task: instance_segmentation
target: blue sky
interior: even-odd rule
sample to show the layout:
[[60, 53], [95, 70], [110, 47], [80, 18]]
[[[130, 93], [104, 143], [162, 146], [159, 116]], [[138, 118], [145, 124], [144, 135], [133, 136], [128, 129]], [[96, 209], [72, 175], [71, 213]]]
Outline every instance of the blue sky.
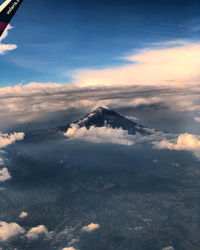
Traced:
[[11, 24], [16, 27], [9, 32], [9, 36], [2, 42], [6, 44], [11, 43], [17, 44], [18, 48], [5, 54], [0, 56], [0, 86], [13, 85], [21, 83], [23, 84], [31, 82], [51, 82], [66, 83], [71, 81], [71, 71], [82, 69], [101, 69], [121, 66], [131, 63], [122, 58], [141, 49], [151, 47], [156, 43], [177, 40], [185, 40], [194, 42], [199, 41], [200, 35], [200, 0], [185, 1], [181, 0], [167, 1], [159, 0], [131, 0], [99, 1], [79, 0], [75, 1], [63, 0], [55, 1], [51, 0], [47, 1], [43, 0], [37, 1], [29, 0], [25, 0]]

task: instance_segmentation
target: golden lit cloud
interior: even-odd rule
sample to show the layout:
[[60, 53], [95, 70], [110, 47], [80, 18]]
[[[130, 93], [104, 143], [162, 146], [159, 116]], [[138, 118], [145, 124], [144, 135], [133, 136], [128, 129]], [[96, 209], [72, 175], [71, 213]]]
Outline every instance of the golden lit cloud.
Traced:
[[176, 141], [174, 140], [166, 140], [166, 139], [159, 142], [154, 143], [156, 147], [156, 148], [161, 149], [180, 150], [192, 151], [199, 159], [200, 155], [200, 136], [195, 135], [186, 133], [184, 134], [179, 135]]
[[25, 231], [21, 226], [16, 223], [7, 223], [3, 221], [1, 221], [0, 224], [0, 241], [5, 241], [20, 234], [23, 234]]
[[100, 228], [100, 226], [101, 225], [92, 223], [88, 225], [83, 227], [82, 230], [83, 231], [87, 232], [91, 232], [96, 230]]
[[91, 85], [101, 84], [106, 85], [152, 85], [162, 85], [160, 84], [176, 86], [183, 84], [199, 82], [200, 78], [200, 73], [199, 69], [200, 65], [200, 44], [186, 44], [186, 43], [181, 46], [178, 46], [174, 48], [152, 49], [144, 50], [135, 55], [130, 56], [126, 58], [131, 64], [121, 67], [115, 68], [111, 68], [100, 70], [82, 70], [75, 72], [74, 77], [77, 83], [84, 86]]

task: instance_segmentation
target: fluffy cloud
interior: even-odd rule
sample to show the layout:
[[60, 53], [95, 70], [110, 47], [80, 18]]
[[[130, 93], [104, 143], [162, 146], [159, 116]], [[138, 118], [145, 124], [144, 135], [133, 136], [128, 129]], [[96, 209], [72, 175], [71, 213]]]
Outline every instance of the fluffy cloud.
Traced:
[[[76, 82], [84, 86], [101, 84], [108, 85], [153, 85], [171, 85], [179, 85], [184, 83], [195, 82], [199, 82], [200, 80], [199, 65], [200, 67], [200, 44], [193, 44], [173, 41], [173, 43], [163, 43], [163, 48], [159, 48], [161, 47], [147, 49], [140, 51], [136, 54], [133, 55], [126, 58], [126, 59], [133, 64], [125, 66], [116, 68], [112, 68], [97, 70], [82, 70], [74, 72], [74, 78]], [[174, 47], [167, 47], [171, 44]]]
[[9, 51], [15, 50], [17, 47], [17, 45], [13, 44], [2, 44], [1, 41], [7, 37], [8, 35], [8, 31], [12, 29], [13, 27], [10, 25], [8, 25], [6, 29], [0, 39], [0, 51], [0, 55], [2, 55]]
[[77, 250], [73, 247], [66, 247], [68, 248], [64, 248], [61, 250]]
[[4, 168], [0, 170], [0, 182], [3, 182], [8, 180], [12, 178], [11, 177], [10, 173], [9, 173], [7, 168]]
[[184, 134], [179, 135], [177, 139], [168, 140], [166, 139], [155, 143], [156, 148], [161, 149], [180, 150], [192, 151], [198, 157], [200, 157], [200, 136], [189, 134], [186, 133]]
[[120, 128], [119, 129], [115, 129], [108, 127], [96, 127], [92, 126], [88, 129], [84, 127], [80, 128], [77, 124], [72, 124], [65, 134], [65, 136], [69, 138], [71, 140], [80, 140], [87, 141], [95, 143], [108, 143], [125, 145], [130, 146], [134, 144], [134, 137], [133, 135], [129, 135], [128, 132]]
[[17, 45], [13, 44], [0, 44], [0, 55], [2, 55], [9, 51], [15, 50], [17, 47]]
[[19, 218], [21, 218], [22, 219], [27, 217], [28, 215], [28, 213], [26, 212], [21, 212], [19, 216]]
[[174, 247], [168, 246], [170, 247], [166, 247], [161, 250], [174, 250]]
[[1, 241], [5, 241], [9, 239], [10, 238], [11, 238], [20, 234], [22, 234], [26, 231], [23, 228], [16, 223], [8, 223], [1, 221], [0, 224], [0, 239]]
[[41, 235], [42, 235], [42, 234], [47, 236], [48, 235], [48, 231], [46, 227], [43, 225], [39, 225], [39, 226], [31, 228], [26, 234], [26, 236], [28, 239], [35, 240]]
[[4, 134], [0, 133], [0, 148], [3, 148], [7, 146], [16, 142], [17, 141], [23, 140], [25, 135], [24, 133], [16, 133], [15, 131], [15, 133], [8, 135], [10, 134]]
[[195, 117], [194, 120], [199, 123], [200, 123], [200, 117]]
[[7, 27], [5, 30], [0, 39], [0, 42], [5, 39], [8, 35], [9, 30], [13, 29], [13, 28], [9, 23]]
[[170, 133], [165, 133], [161, 131], [157, 131], [153, 129], [145, 128], [143, 129], [150, 134], [148, 135], [140, 135], [142, 134], [131, 135], [126, 131], [121, 128], [115, 129], [108, 127], [96, 127], [92, 126], [88, 129], [84, 127], [80, 128], [77, 124], [71, 124], [71, 126], [64, 135], [70, 140], [80, 140], [87, 141], [95, 143], [108, 143], [125, 145], [130, 146], [134, 144], [143, 144], [147, 143], [153, 145], [157, 149], [165, 149], [183, 151], [181, 150], [189, 151], [195, 154], [200, 159], [200, 136], [186, 133], [178, 135], [178, 136], [174, 134]]
[[91, 232], [96, 230], [100, 228], [100, 226], [101, 225], [92, 223], [88, 225], [83, 227], [82, 230], [83, 231], [87, 232]]

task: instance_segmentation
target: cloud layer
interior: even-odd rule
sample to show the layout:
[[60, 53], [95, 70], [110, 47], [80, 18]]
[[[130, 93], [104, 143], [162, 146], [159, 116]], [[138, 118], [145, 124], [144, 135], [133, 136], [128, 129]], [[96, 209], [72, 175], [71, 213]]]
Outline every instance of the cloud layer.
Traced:
[[156, 147], [156, 148], [161, 149], [179, 150], [184, 150], [193, 152], [197, 157], [200, 157], [200, 136], [189, 134], [185, 133], [178, 136], [177, 140], [173, 139], [174, 140], [168, 140], [166, 139], [155, 143]]
[[72, 124], [70, 128], [66, 132], [64, 135], [70, 140], [79, 140], [86, 141], [94, 143], [106, 143], [119, 144], [123, 145], [130, 146], [137, 144], [149, 143], [150, 144], [157, 149], [165, 149], [183, 151], [189, 151], [193, 153], [196, 157], [200, 158], [200, 136], [186, 133], [178, 135], [170, 133], [165, 133], [161, 131], [157, 131], [152, 129], [145, 128], [146, 132], [150, 132], [150, 135], [142, 135], [138, 133], [135, 135], [128, 134], [128, 131], [126, 131], [121, 128], [117, 129], [113, 129], [110, 127], [105, 126], [100, 128], [92, 126], [88, 129], [84, 127], [80, 128], [77, 124]]
[[[0, 112], [1, 120], [0, 129], [3, 129], [15, 126], [14, 129], [21, 130], [21, 126], [27, 126], [31, 129], [35, 122], [39, 122], [37, 128], [41, 128], [41, 122], [45, 123], [44, 128], [67, 124], [76, 120], [100, 106], [106, 106], [128, 117], [134, 117], [138, 122], [163, 131], [173, 132], [173, 139], [176, 141], [171, 141], [172, 138], [166, 137], [167, 142], [172, 143], [176, 145], [178, 136], [185, 133], [193, 135], [198, 134], [199, 128], [198, 117], [200, 117], [200, 87], [197, 85], [184, 86], [180, 87], [130, 86], [123, 87], [119, 86], [99, 87], [101, 86], [89, 87], [80, 87], [69, 85], [35, 83], [31, 83], [24, 86], [20, 85], [11, 87], [5, 87], [0, 89]], [[142, 139], [133, 137], [125, 131], [119, 129], [113, 130], [110, 128], [96, 128], [92, 127], [89, 131], [83, 128], [74, 127], [65, 134], [72, 140], [81, 139], [98, 143], [111, 143], [127, 145], [132, 145]], [[23, 139], [24, 133], [1, 134], [0, 135], [0, 148], [4, 147], [18, 140]], [[148, 140], [160, 142], [164, 140], [164, 135], [160, 134], [160, 138], [148, 138]], [[158, 133], [152, 133], [152, 136], [158, 137]], [[173, 146], [174, 150], [177, 146]], [[159, 144], [160, 147], [164, 144]], [[55, 125], [51, 122], [54, 121]]]
[[[183, 83], [200, 82], [200, 75], [199, 71], [200, 61], [200, 44], [192, 44], [185, 42], [172, 41], [174, 42], [165, 42], [156, 48], [151, 48], [140, 51], [137, 53], [125, 58], [129, 63], [128, 65], [116, 68], [110, 68], [98, 70], [81, 70], [74, 73], [75, 82], [84, 86], [100, 84], [109, 85], [153, 85], [171, 85], [175, 86], [183, 84]], [[175, 46], [171, 47], [168, 47], [170, 44]], [[162, 45], [165, 47], [163, 48], [158, 48]]]
[[[194, 113], [193, 121], [197, 126], [194, 117], [198, 117], [200, 109], [199, 93], [200, 89], [198, 85], [187, 87], [187, 86], [179, 88], [171, 87], [140, 86], [110, 87], [76, 87], [71, 85], [65, 86], [54, 84], [31, 83], [24, 86], [20, 85], [11, 87], [0, 88], [0, 115], [1, 119], [0, 130], [11, 128], [19, 130], [21, 126], [28, 123], [31, 127], [37, 122], [41, 126], [42, 122], [47, 123], [51, 121], [51, 128], [53, 122], [61, 125], [74, 121], [87, 113], [100, 106], [106, 106], [128, 116], [132, 116], [140, 118], [146, 122], [150, 122], [150, 126], [154, 127], [161, 122], [167, 126], [175, 126], [178, 122], [178, 127], [188, 126], [188, 128], [193, 127], [187, 122], [191, 120], [190, 116]], [[187, 112], [188, 117], [182, 114]], [[169, 130], [165, 127], [160, 129]], [[50, 126], [46, 123], [45, 127]], [[153, 119], [156, 121], [152, 124]]]
[[120, 128], [118, 129], [113, 129], [109, 127], [96, 127], [92, 126], [88, 129], [84, 127], [80, 128], [79, 127], [78, 125], [74, 124], [72, 124], [65, 134], [65, 136], [69, 138], [71, 140], [80, 140], [87, 141], [95, 143], [108, 143], [125, 145], [129, 146], [134, 144], [133, 137], [133, 136], [128, 134], [128, 132]]

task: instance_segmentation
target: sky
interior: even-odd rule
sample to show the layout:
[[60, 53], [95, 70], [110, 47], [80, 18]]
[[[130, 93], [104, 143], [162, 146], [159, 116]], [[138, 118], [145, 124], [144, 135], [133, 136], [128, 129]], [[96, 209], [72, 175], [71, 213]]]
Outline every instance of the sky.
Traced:
[[[193, 235], [193, 228], [198, 229], [198, 225], [194, 223], [198, 217], [199, 205], [191, 202], [196, 201], [199, 193], [200, 128], [200, 0], [28, 0], [24, 0], [0, 42], [0, 193], [5, 191], [1, 197], [4, 210], [1, 216], [0, 227], [0, 243], [4, 241], [6, 247], [13, 247], [18, 240], [10, 241], [13, 236], [19, 236], [19, 242], [24, 248], [45, 249], [56, 248], [64, 240], [68, 247], [62, 250], [76, 250], [72, 246], [82, 244], [78, 231], [86, 233], [99, 230], [101, 234], [99, 239], [107, 244], [116, 243], [118, 248], [119, 244], [128, 244], [136, 239], [140, 248], [159, 244], [157, 249], [170, 250], [171, 242], [182, 245], [182, 238], [187, 234], [188, 238], [183, 240], [183, 245], [196, 247], [198, 242]], [[103, 127], [80, 127], [76, 121], [82, 118], [86, 120], [86, 115], [93, 119], [94, 112], [98, 107], [108, 108], [143, 126], [143, 134], [131, 134], [121, 128], [112, 128], [105, 122]], [[83, 249], [95, 248], [92, 243], [99, 244], [91, 233], [90, 244]], [[43, 244], [51, 244], [50, 248], [42, 248]], [[45, 238], [43, 243], [39, 240], [42, 234]], [[104, 198], [108, 203], [103, 210]], [[112, 214], [117, 207], [114, 217], [110, 215], [110, 207]], [[61, 134], [60, 126], [67, 131]], [[120, 191], [119, 200], [114, 194]], [[99, 216], [100, 222], [91, 219]], [[87, 194], [85, 205], [83, 192]], [[154, 238], [161, 235], [156, 244]], [[123, 214], [129, 216], [131, 210], [131, 217], [126, 219]], [[130, 197], [130, 203], [123, 197]], [[51, 203], [55, 209], [48, 209]], [[131, 227], [136, 221], [137, 227]], [[109, 195], [115, 197], [110, 200]], [[12, 200], [15, 196], [20, 198]], [[138, 236], [140, 232], [142, 241]]]
[[147, 1], [143, 0], [121, 1], [58, 1], [38, 1], [24, 0], [16, 15], [13, 19], [0, 44], [0, 131], [4, 132], [17, 131], [22, 132], [31, 129], [46, 128], [70, 123], [101, 106], [110, 108], [148, 127], [177, 134], [190, 133], [199, 135], [200, 111], [199, 93], [200, 73], [200, 0], [187, 1], [171, 0], [166, 1], [160, 0]]
[[1, 41], [0, 50], [4, 44], [12, 44], [12, 50], [6, 51], [0, 55], [0, 86], [3, 87], [34, 82], [47, 83], [51, 82], [63, 84], [70, 83], [84, 85], [102, 84], [109, 85], [154, 84], [162, 82], [172, 84], [199, 81], [198, 67], [200, 63], [198, 53], [200, 54], [200, 0], [187, 1], [181, 0], [150, 0], [115, 0], [87, 1], [78, 0], [74, 1], [64, 0], [57, 2], [51, 0], [47, 1], [43, 0], [38, 1], [24, 0], [24, 2], [11, 22], [12, 28], [5, 39]]

